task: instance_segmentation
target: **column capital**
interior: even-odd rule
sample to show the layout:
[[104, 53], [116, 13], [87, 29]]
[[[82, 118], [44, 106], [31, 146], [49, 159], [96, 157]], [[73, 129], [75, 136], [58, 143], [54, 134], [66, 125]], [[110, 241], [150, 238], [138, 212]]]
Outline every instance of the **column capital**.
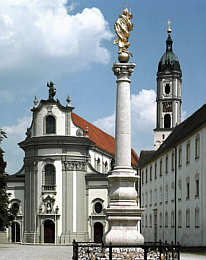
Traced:
[[113, 66], [112, 71], [113, 69], [114, 74], [118, 77], [125, 76], [130, 77], [133, 72], [136, 65], [135, 63], [114, 63]]

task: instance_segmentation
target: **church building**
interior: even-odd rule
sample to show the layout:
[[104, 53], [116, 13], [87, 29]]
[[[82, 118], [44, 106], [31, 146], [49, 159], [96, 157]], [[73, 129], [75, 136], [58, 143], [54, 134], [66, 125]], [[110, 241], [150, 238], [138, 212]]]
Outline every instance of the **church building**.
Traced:
[[[16, 212], [15, 218], [11, 226], [8, 230], [8, 241], [13, 242], [36, 243], [50, 243], [67, 244], [71, 243], [74, 239], [78, 241], [93, 241], [100, 242], [107, 225], [104, 210], [108, 204], [108, 184], [107, 177], [110, 170], [113, 165], [115, 149], [115, 141], [113, 137], [107, 134], [92, 124], [88, 122], [73, 112], [73, 108], [70, 103], [70, 97], [68, 97], [66, 106], [61, 105], [59, 101], [54, 98], [56, 90], [52, 81], [46, 85], [49, 87], [49, 96], [47, 100], [38, 101], [35, 96], [34, 105], [31, 110], [33, 115], [31, 126], [27, 130], [26, 139], [18, 144], [25, 151], [24, 164], [21, 170], [13, 175], [9, 175], [7, 180], [8, 190], [11, 194], [9, 206]], [[137, 172], [138, 158], [133, 149], [131, 153], [133, 167]]]

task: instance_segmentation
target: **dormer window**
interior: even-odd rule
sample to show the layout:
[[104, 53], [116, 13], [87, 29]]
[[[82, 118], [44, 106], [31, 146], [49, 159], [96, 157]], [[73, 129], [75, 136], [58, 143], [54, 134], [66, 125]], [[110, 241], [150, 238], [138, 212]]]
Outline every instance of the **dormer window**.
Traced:
[[55, 120], [54, 116], [48, 115], [46, 118], [46, 134], [55, 134], [56, 132], [56, 118]]

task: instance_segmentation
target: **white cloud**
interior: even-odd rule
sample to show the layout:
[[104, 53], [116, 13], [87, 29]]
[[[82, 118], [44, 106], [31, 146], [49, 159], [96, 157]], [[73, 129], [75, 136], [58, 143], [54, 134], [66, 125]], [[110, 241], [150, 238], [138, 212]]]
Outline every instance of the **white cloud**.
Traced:
[[156, 95], [155, 91], [151, 89], [151, 90], [142, 89], [137, 95], [132, 95], [131, 98], [131, 108], [132, 120], [134, 127], [135, 125], [135, 130], [146, 131], [150, 131], [154, 128], [156, 119]]
[[113, 114], [107, 117], [102, 118], [98, 119], [92, 123], [94, 124], [104, 131], [113, 136], [114, 136], [115, 128], [115, 113], [113, 113]]
[[25, 133], [27, 128], [30, 127], [31, 121], [31, 117], [26, 116], [21, 119], [18, 119], [16, 124], [15, 124], [8, 126], [3, 126], [2, 128], [7, 134], [8, 138], [4, 140], [2, 145], [5, 152], [5, 158], [7, 162], [7, 166], [6, 170], [9, 174], [14, 172], [18, 169], [23, 166], [23, 158], [24, 154], [23, 150], [20, 149], [17, 144], [25, 139]]
[[[138, 152], [142, 149], [146, 149], [147, 148], [152, 149], [153, 143], [153, 129], [155, 125], [156, 115], [156, 94], [154, 90], [147, 90], [143, 89], [137, 94], [131, 96], [131, 114], [132, 134], [131, 132], [132, 138], [132, 142], [133, 146]], [[115, 126], [115, 113], [112, 113], [112, 115], [102, 118], [96, 120], [93, 123], [106, 132], [114, 136]]]
[[[12, 67], [29, 65], [33, 68], [37, 65], [41, 67], [46, 65], [49, 66], [51, 59], [60, 59], [67, 63], [67, 66], [71, 66], [77, 69], [83, 65], [87, 65], [93, 62], [106, 63], [110, 60], [110, 55], [107, 49], [102, 45], [102, 41], [112, 39], [112, 34], [109, 29], [108, 24], [104, 18], [100, 10], [96, 8], [86, 8], [80, 13], [72, 15], [68, 14], [66, 6], [67, 0], [61, 0], [1, 0], [0, 19], [0, 44], [1, 54], [0, 69], [7, 69]], [[74, 9], [75, 6], [72, 1], [70, 8]], [[57, 66], [55, 70], [59, 67]]]
[[[133, 94], [131, 97], [131, 112], [132, 124], [134, 128], [132, 131], [136, 131], [137, 129], [141, 131], [146, 131], [148, 132], [154, 127], [156, 118], [156, 94], [154, 90], [148, 90], [142, 89], [139, 93], [135, 95]], [[102, 118], [95, 120], [94, 123], [96, 125], [105, 131], [113, 135], [114, 135], [115, 121], [115, 114], [113, 113], [112, 115]]]

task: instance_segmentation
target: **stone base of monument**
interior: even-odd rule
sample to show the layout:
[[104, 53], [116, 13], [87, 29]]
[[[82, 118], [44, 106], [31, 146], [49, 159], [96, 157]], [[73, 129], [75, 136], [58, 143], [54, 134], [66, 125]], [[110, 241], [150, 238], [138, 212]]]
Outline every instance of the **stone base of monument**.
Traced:
[[1, 244], [8, 243], [8, 235], [6, 231], [0, 231], [0, 244], [3, 243]]
[[136, 201], [137, 197], [135, 185], [137, 178], [132, 170], [119, 174], [118, 175], [118, 170], [114, 170], [108, 178], [109, 184], [109, 195], [110, 199], [109, 206], [106, 210], [106, 213], [109, 226], [109, 229], [104, 236], [103, 240], [106, 245], [112, 244], [113, 245], [135, 245], [144, 243], [144, 238], [138, 229], [138, 224], [141, 219], [141, 217], [143, 210], [139, 208]]

